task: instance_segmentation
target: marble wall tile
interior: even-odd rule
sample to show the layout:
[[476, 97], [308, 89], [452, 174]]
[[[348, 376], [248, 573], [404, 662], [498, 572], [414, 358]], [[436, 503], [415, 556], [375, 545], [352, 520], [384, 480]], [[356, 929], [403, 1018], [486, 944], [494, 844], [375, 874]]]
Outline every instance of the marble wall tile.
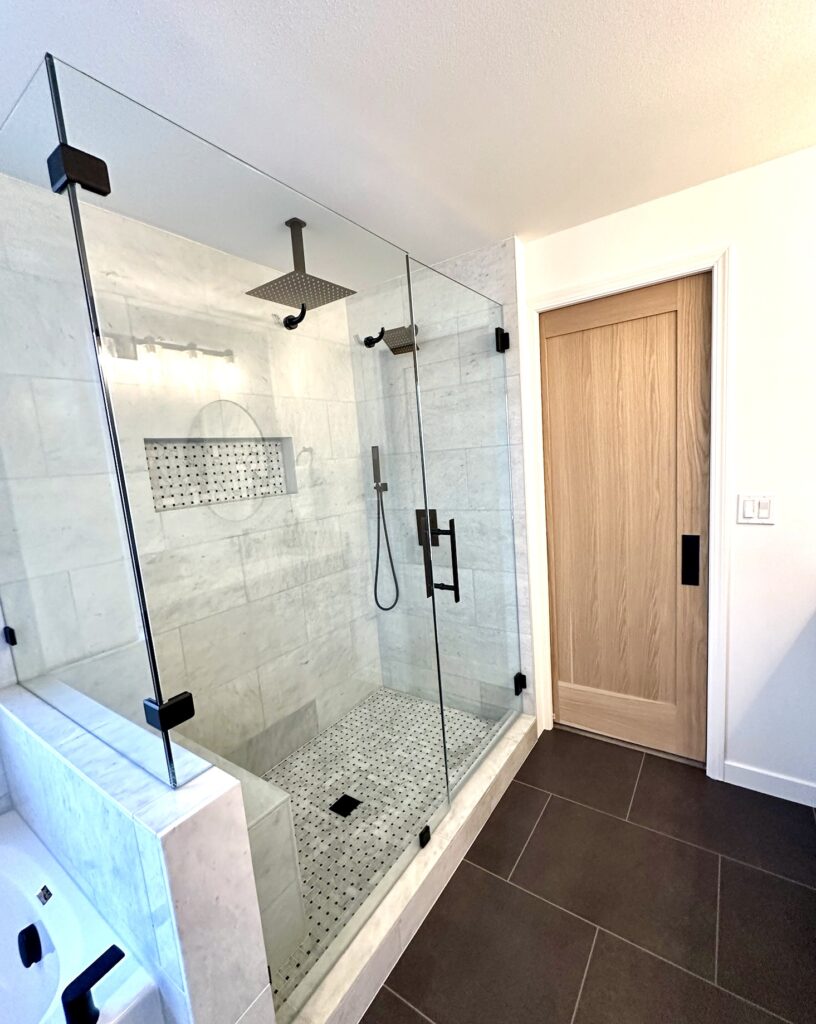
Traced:
[[228, 759], [256, 775], [263, 775], [293, 751], [313, 738], [318, 733], [318, 719], [315, 701], [310, 701], [286, 716], [276, 720], [229, 752]]
[[71, 570], [70, 576], [81, 641], [82, 654], [96, 654], [137, 642], [143, 633], [137, 607], [133, 571], [129, 559], [121, 558], [116, 561], [105, 565], [84, 567]]
[[182, 626], [181, 636], [188, 679], [206, 687], [254, 668], [304, 643], [306, 639], [306, 620], [301, 588], [292, 590], [255, 601]]
[[354, 567], [306, 584], [302, 587], [308, 637], [311, 641], [344, 623], [348, 623], [364, 615], [370, 610], [371, 596], [369, 592], [367, 577], [363, 575]]
[[[18, 273], [3, 266], [0, 270], [0, 308], [4, 309], [0, 328], [0, 343], [4, 356], [4, 364], [18, 374], [34, 377], [47, 377], [91, 381], [95, 379], [94, 357], [89, 324], [79, 277], [69, 284], [26, 273]], [[42, 236], [36, 235], [37, 245]]]
[[346, 565], [346, 550], [338, 519], [334, 516], [314, 521], [299, 522], [273, 530], [255, 532], [243, 535], [240, 542], [241, 556], [248, 595], [250, 600], [280, 592], [309, 581], [319, 579], [342, 570]]
[[263, 731], [265, 723], [257, 670], [253, 669], [227, 681], [218, 680], [215, 684], [201, 687], [196, 678], [189, 679], [188, 684], [193, 694], [196, 711], [195, 717], [179, 727], [179, 731], [205, 748], [225, 757], [249, 737]]
[[69, 573], [61, 572], [28, 580], [10, 583], [0, 587], [0, 595], [6, 619], [18, 633], [18, 644], [13, 653], [19, 679], [29, 679], [39, 675], [51, 667], [70, 663], [81, 657], [83, 653], [78, 620]]
[[43, 475], [45, 471], [45, 457], [42, 450], [39, 427], [30, 379], [24, 376], [12, 376], [3, 372], [0, 376], [0, 452], [0, 478]]
[[[14, 534], [14, 547], [22, 561], [16, 561], [10, 557], [0, 561], [0, 580], [4, 581], [24, 577], [31, 578], [82, 567], [113, 562], [119, 558], [123, 550], [121, 531], [121, 514], [112, 479], [105, 475], [21, 479], [7, 481], [8, 510], [2, 529]], [[94, 509], [94, 516], [88, 516], [88, 509]]]
[[65, 476], [83, 474], [103, 474], [111, 471], [110, 445], [99, 385], [95, 382], [34, 378], [31, 383], [39, 426], [43, 454], [46, 461], [46, 473], [55, 476]]
[[163, 630], [186, 624], [246, 603], [247, 597], [241, 555], [241, 544], [237, 538], [229, 538], [143, 556], [141, 560], [151, 618], [155, 628]]
[[509, 510], [512, 506], [510, 466], [510, 452], [506, 445], [494, 448], [470, 449], [467, 453], [467, 486], [470, 508], [478, 510]]

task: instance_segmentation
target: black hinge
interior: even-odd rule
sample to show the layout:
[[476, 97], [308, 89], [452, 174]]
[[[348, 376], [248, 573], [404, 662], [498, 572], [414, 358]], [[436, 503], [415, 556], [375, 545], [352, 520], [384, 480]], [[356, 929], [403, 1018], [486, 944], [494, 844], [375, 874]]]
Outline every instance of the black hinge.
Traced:
[[431, 836], [431, 831], [430, 827], [427, 823], [420, 832], [419, 835], [419, 839], [420, 847], [423, 848], [429, 843]]
[[509, 332], [500, 327], [496, 327], [495, 331], [496, 343], [496, 352], [503, 353], [510, 349], [510, 339]]
[[70, 184], [77, 184], [88, 191], [103, 196], [110, 195], [111, 189], [107, 165], [103, 160], [62, 142], [50, 155], [47, 162], [52, 191], [59, 194]]
[[516, 696], [521, 695], [522, 691], [527, 688], [526, 675], [521, 672], [517, 672], [514, 677], [514, 691]]
[[195, 713], [193, 698], [191, 692], [183, 691], [160, 704], [153, 698], [146, 698], [143, 702], [146, 722], [155, 729], [165, 732], [193, 718]]
[[11, 626], [4, 626], [3, 631], [3, 635], [4, 639], [9, 646], [17, 646], [17, 641], [16, 632]]

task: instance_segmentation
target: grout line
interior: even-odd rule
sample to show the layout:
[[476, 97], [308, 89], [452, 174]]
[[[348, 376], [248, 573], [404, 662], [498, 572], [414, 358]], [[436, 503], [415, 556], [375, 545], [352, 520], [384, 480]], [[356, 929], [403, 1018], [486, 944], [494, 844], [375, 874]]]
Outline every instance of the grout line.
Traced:
[[592, 957], [595, 947], [600, 929], [596, 927], [589, 953], [580, 984], [570, 1024], [574, 1024], [577, 1014], [579, 1005], [584, 989]]
[[629, 817], [631, 812], [635, 796], [645, 761], [646, 755], [644, 751], [641, 761], [628, 807], [625, 821], [629, 821]]
[[[816, 891], [816, 884], [810, 884], [726, 854], [720, 851], [662, 831], [635, 821], [629, 821], [617, 815], [582, 802], [556, 793], [549, 794], [558, 799], [584, 808], [663, 837], [711, 854], [727, 861], [732, 862], [812, 891]], [[513, 781], [543, 793], [548, 791], [515, 778]]]
[[422, 1020], [429, 1022], [429, 1024], [436, 1024], [433, 1020], [397, 992], [386, 983], [384, 983], [382, 988], [388, 991], [405, 1005], [415, 1012]]
[[641, 952], [657, 959], [679, 970], [688, 975], [772, 1016], [785, 1024], [794, 1024], [796, 1023], [738, 993], [724, 987], [682, 965], [670, 960], [666, 957], [635, 942], [618, 933], [556, 903], [528, 889], [470, 861], [466, 861], [472, 866], [492, 876], [498, 880], [540, 901], [637, 949]]
[[722, 858], [721, 855], [718, 859], [717, 888], [716, 920], [715, 929], [714, 973], [714, 984], [717, 985], [718, 973], [719, 945], [720, 921], [721, 892]]
[[550, 801], [552, 795], [548, 794], [547, 798], [526, 840], [507, 877], [508, 882], [510, 880], [522, 857]]

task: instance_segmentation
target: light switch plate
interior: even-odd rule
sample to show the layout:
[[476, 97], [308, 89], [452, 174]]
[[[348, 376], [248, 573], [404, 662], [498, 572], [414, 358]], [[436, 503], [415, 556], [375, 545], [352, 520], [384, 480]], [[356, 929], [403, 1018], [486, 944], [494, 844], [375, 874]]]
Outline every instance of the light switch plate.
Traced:
[[738, 499], [737, 522], [741, 524], [760, 525], [774, 525], [774, 503], [773, 496], [766, 494], [739, 494]]

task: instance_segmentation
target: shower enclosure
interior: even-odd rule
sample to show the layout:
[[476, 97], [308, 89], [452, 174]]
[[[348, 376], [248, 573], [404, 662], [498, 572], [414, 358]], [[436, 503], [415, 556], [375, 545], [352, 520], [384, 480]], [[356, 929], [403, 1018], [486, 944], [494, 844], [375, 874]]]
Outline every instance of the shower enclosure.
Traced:
[[3, 325], [1, 485], [6, 509], [0, 546], [0, 600], [18, 681], [172, 785], [183, 785], [212, 763], [242, 782], [268, 957], [281, 1019], [291, 1019], [407, 862], [430, 840], [454, 793], [520, 708], [521, 676], [502, 308], [272, 178], [66, 65], [48, 58], [0, 130]]

